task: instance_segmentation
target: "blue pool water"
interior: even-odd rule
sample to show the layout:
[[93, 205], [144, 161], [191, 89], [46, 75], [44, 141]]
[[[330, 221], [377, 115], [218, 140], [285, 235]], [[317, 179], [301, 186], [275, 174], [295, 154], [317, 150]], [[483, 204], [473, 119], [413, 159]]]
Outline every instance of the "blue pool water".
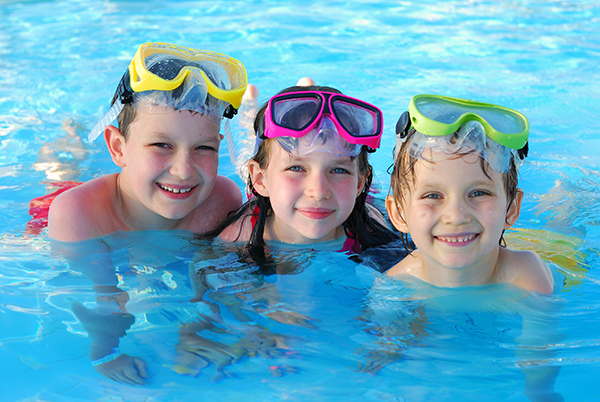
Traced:
[[[0, 368], [1, 400], [11, 401], [316, 400], [430, 401], [435, 400], [600, 400], [600, 392], [595, 384], [600, 375], [600, 279], [597, 263], [600, 257], [600, 139], [597, 122], [600, 112], [600, 6], [594, 1], [449, 1], [354, 2], [228, 1], [0, 1]], [[531, 123], [530, 156], [520, 175], [525, 198], [522, 216], [508, 240], [510, 247], [536, 250], [566, 280], [553, 296], [530, 295], [502, 286], [447, 290], [387, 279], [373, 269], [370, 257], [361, 264], [344, 255], [323, 251], [282, 253], [277, 275], [263, 275], [236, 258], [235, 250], [192, 242], [189, 233], [117, 233], [104, 239], [111, 252], [89, 255], [79, 264], [69, 264], [44, 234], [26, 234], [29, 201], [50, 191], [49, 183], [61, 180], [85, 180], [116, 171], [102, 143], [80, 140], [106, 111], [116, 85], [140, 42], [161, 41], [222, 52], [243, 61], [262, 101], [305, 75], [375, 104], [383, 110], [386, 127], [381, 149], [372, 158], [380, 191], [387, 194], [395, 121], [415, 93], [436, 93], [502, 104], [523, 112]], [[146, 386], [123, 385], [100, 376], [88, 362], [89, 337], [72, 307], [95, 308], [94, 275], [116, 283], [129, 297], [126, 309], [136, 320], [120, 343], [121, 351], [146, 361], [151, 378]], [[189, 340], [213, 360], [199, 372], [180, 351]], [[220, 172], [242, 184], [224, 150], [220, 159]], [[203, 302], [190, 302], [202, 285], [210, 287]], [[241, 146], [244, 130], [237, 122], [232, 125]], [[195, 269], [210, 273], [200, 278]]]

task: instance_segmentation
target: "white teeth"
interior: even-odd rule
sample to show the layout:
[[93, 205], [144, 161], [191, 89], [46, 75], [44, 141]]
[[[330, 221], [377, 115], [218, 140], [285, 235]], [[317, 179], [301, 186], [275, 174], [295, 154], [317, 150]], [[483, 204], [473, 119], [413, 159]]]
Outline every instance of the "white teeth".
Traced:
[[471, 240], [477, 236], [474, 234], [471, 235], [463, 237], [440, 237], [438, 236], [439, 239], [446, 242], [459, 243], [466, 242]]
[[164, 190], [167, 191], [171, 192], [175, 194], [185, 193], [189, 192], [194, 188], [180, 189], [176, 189], [172, 188], [159, 184], [159, 187]]

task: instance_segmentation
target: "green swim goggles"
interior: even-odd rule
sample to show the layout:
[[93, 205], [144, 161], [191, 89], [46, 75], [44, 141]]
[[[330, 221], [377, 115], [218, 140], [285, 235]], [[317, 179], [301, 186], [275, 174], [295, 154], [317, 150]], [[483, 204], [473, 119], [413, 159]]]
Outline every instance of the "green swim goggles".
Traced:
[[518, 167], [527, 155], [529, 127], [527, 118], [519, 112], [500, 106], [468, 100], [436, 95], [417, 95], [412, 98], [407, 112], [402, 114], [396, 126], [396, 140], [397, 144], [395, 152], [399, 151], [401, 143], [405, 141], [410, 129], [413, 128], [416, 132], [407, 148], [407, 152], [416, 158], [430, 160], [432, 153], [423, 151], [428, 150], [447, 155], [468, 152], [476, 152], [489, 162], [494, 170], [501, 172], [508, 172], [511, 158]]
[[418, 132], [430, 136], [441, 136], [454, 133], [465, 123], [469, 121], [477, 121], [483, 126], [488, 136], [500, 144], [512, 149], [521, 149], [528, 143], [529, 125], [527, 118], [519, 112], [501, 106], [468, 100], [436, 95], [416, 95], [412, 99], [407, 110], [410, 116], [410, 123]]

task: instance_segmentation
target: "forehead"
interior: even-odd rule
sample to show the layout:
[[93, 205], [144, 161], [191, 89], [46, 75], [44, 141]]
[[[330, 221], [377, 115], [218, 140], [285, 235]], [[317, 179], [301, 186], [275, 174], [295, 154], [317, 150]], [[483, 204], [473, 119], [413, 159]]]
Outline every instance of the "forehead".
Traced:
[[135, 120], [132, 124], [130, 129], [131, 133], [161, 133], [165, 135], [178, 134], [186, 133], [192, 135], [198, 135], [205, 138], [210, 137], [219, 138], [220, 125], [200, 113], [186, 110], [178, 111], [168, 108], [163, 108], [162, 113], [152, 113], [138, 112]]
[[477, 183], [503, 186], [503, 178], [501, 174], [491, 169], [487, 163], [477, 154], [468, 154], [463, 156], [453, 155], [450, 156], [446, 155], [443, 159], [440, 154], [428, 161], [418, 159], [414, 166], [414, 178], [417, 185], [421, 184], [440, 183], [451, 185], [457, 185]]
[[285, 163], [296, 162], [320, 164], [354, 166], [358, 166], [358, 158], [347, 156], [339, 156], [329, 151], [326, 146], [322, 149], [318, 147], [313, 151], [303, 154], [298, 154], [294, 151], [290, 152], [286, 151], [276, 140], [269, 143], [269, 161], [280, 163]]

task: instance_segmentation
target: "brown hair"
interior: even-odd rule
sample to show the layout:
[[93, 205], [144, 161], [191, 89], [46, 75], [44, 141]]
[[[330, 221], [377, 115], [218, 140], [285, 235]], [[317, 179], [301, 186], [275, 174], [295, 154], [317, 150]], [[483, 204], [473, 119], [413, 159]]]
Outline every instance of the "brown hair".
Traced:
[[121, 134], [126, 141], [129, 131], [130, 125], [134, 122], [138, 115], [136, 110], [131, 103], [127, 103], [129, 104], [125, 104], [122, 110], [119, 114], [117, 118], [118, 123]]

